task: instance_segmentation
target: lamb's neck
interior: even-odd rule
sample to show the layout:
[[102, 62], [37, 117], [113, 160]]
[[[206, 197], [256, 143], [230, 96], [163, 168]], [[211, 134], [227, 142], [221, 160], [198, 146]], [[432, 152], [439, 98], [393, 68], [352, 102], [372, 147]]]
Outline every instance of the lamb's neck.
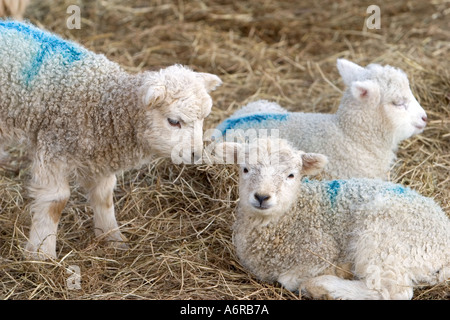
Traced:
[[145, 116], [141, 101], [139, 101], [139, 91], [143, 82], [144, 74], [139, 74], [135, 75], [124, 72], [115, 76], [107, 87], [103, 101], [109, 105], [109, 114], [103, 116], [109, 119], [112, 138], [111, 145], [112, 159], [111, 170], [118, 171], [128, 169], [140, 165], [145, 159], [149, 157], [149, 150], [146, 149], [139, 140], [140, 133], [143, 129], [144, 123], [143, 119]]
[[387, 122], [378, 114], [375, 113], [379, 111], [373, 109], [369, 106], [352, 106], [346, 105], [344, 108], [341, 104], [336, 114], [336, 120], [339, 126], [345, 134], [357, 144], [364, 146], [373, 146], [375, 145], [384, 150], [389, 149], [393, 151], [396, 147], [393, 142], [394, 140], [393, 132]]

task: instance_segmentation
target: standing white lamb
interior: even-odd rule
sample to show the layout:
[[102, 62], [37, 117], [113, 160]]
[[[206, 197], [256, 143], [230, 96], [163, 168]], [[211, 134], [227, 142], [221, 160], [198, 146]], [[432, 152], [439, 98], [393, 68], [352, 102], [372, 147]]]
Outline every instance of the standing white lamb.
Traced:
[[328, 179], [362, 177], [387, 179], [389, 171], [395, 159], [398, 146], [401, 141], [422, 132], [426, 126], [427, 118], [426, 114], [411, 92], [406, 74], [397, 68], [372, 64], [364, 68], [344, 59], [338, 59], [337, 67], [347, 87], [338, 110], [335, 114], [288, 112], [277, 104], [263, 100], [252, 102], [236, 112], [217, 127], [217, 132], [214, 138], [219, 139], [228, 132], [232, 135], [250, 135], [248, 129], [279, 129], [279, 137], [289, 140], [296, 148], [309, 152], [318, 152], [326, 155], [330, 161], [324, 172], [324, 177]]
[[30, 192], [34, 200], [31, 206], [33, 216], [30, 234], [26, 250], [38, 258], [55, 257], [57, 225], [62, 211], [70, 196], [69, 181], [73, 177], [85, 189], [94, 212], [95, 233], [107, 239], [121, 243], [123, 238], [115, 218], [113, 199], [113, 192], [116, 182], [115, 173], [142, 164], [153, 155], [170, 157], [175, 146], [194, 151], [195, 158], [202, 154], [202, 143], [193, 143], [195, 135], [201, 137], [204, 118], [211, 112], [212, 100], [208, 93], [222, 83], [216, 75], [194, 72], [185, 67], [177, 65], [155, 72], [145, 72], [134, 75], [123, 71], [119, 65], [74, 43], [62, 39], [28, 24], [0, 20], [0, 146], [23, 140], [32, 159]]
[[432, 285], [450, 278], [450, 220], [443, 211], [432, 199], [422, 196], [409, 188], [376, 179], [357, 179], [324, 181], [302, 180], [303, 175], [314, 175], [321, 171], [327, 161], [326, 156], [294, 150], [285, 140], [260, 139], [245, 148], [242, 144], [224, 143], [217, 146], [226, 146], [229, 153], [245, 152], [246, 161], [241, 166], [239, 189], [240, 198], [233, 230], [233, 240], [238, 258], [246, 268], [260, 279], [266, 281], [277, 281], [290, 290], [302, 290], [312, 298], [353, 299], [412, 299], [414, 286], [419, 284]]

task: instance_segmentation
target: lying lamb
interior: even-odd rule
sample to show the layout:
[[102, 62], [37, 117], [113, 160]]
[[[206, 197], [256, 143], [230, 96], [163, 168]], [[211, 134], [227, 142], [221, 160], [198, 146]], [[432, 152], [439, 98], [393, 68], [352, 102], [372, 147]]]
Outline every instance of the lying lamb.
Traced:
[[[238, 257], [244, 266], [260, 279], [266, 281], [277, 281], [290, 290], [302, 290], [312, 298], [353, 299], [412, 299], [413, 287], [418, 284], [432, 285], [450, 278], [450, 221], [443, 211], [432, 199], [424, 197], [409, 188], [379, 180], [361, 179], [322, 181], [302, 180], [302, 176], [317, 174], [327, 162], [326, 156], [294, 150], [285, 140], [260, 139], [245, 148], [241, 144], [231, 143], [218, 144], [226, 147], [228, 153], [246, 152], [246, 160], [241, 168], [239, 189], [240, 199], [233, 231], [233, 240]], [[253, 162], [248, 159], [257, 154]]]
[[62, 211], [70, 195], [69, 180], [74, 177], [86, 191], [94, 212], [95, 233], [109, 240], [121, 242], [123, 238], [115, 218], [113, 202], [113, 192], [116, 182], [115, 172], [140, 165], [154, 155], [169, 157], [174, 146], [184, 142], [184, 147], [201, 156], [202, 144], [193, 144], [193, 139], [185, 139], [186, 136], [202, 136], [203, 119], [211, 112], [212, 100], [208, 93], [222, 83], [217, 76], [205, 73], [196, 73], [185, 67], [177, 65], [155, 72], [145, 72], [133, 75], [123, 71], [119, 65], [78, 45], [36, 28], [32, 25], [9, 21], [0, 22], [0, 146], [17, 141], [25, 141], [32, 160], [30, 192], [34, 200], [31, 206], [33, 216], [30, 234], [26, 249], [36, 258], [55, 257], [57, 225]]
[[362, 177], [387, 179], [389, 171], [395, 159], [398, 146], [401, 141], [422, 132], [426, 126], [427, 118], [426, 114], [411, 92], [406, 74], [400, 70], [392, 67], [372, 64], [364, 68], [344, 59], [339, 59], [336, 64], [344, 82], [348, 87], [343, 96], [340, 106], [335, 114], [288, 112], [275, 103], [262, 100], [251, 103], [236, 112], [217, 127], [216, 139], [220, 139], [228, 130], [269, 129], [279, 129], [279, 136], [292, 142], [296, 148], [310, 152], [318, 152], [326, 155], [330, 161], [324, 172], [324, 176], [329, 179]]

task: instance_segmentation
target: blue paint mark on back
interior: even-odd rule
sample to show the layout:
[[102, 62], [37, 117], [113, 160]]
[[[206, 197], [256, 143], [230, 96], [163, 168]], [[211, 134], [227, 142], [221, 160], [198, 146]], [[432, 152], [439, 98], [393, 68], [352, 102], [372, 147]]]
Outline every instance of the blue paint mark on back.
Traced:
[[387, 189], [390, 191], [396, 194], [400, 195], [404, 195], [406, 192], [407, 191], [405, 187], [399, 185], [395, 185], [394, 187]]
[[258, 114], [252, 114], [236, 118], [231, 118], [227, 119], [216, 128], [221, 131], [223, 136], [227, 130], [234, 129], [238, 129], [244, 127], [251, 128], [252, 125], [269, 121], [287, 121], [289, 114], [287, 113], [262, 113]]
[[341, 187], [344, 182], [343, 180], [334, 180], [327, 183], [327, 189], [326, 191], [329, 197], [330, 201], [331, 207], [335, 207], [336, 203], [336, 200]]
[[9, 20], [5, 21], [0, 21], [0, 32], [15, 31], [30, 38], [38, 48], [37, 53], [32, 57], [30, 65], [23, 70], [25, 84], [28, 86], [32, 80], [36, 77], [41, 69], [43, 62], [47, 59], [57, 54], [62, 56], [63, 65], [67, 66], [76, 61], [81, 60], [88, 51], [77, 44], [62, 39], [48, 32], [39, 29], [30, 24], [27, 24]]
[[413, 196], [418, 195], [417, 192], [407, 187], [402, 186], [402, 185], [395, 184], [391, 186], [387, 188], [386, 187], [386, 191], [392, 194], [402, 196]]

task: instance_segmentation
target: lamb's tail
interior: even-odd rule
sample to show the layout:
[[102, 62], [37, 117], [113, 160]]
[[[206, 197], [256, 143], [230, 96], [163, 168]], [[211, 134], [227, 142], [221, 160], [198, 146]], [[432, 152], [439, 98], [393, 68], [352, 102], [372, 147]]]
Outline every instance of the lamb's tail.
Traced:
[[240, 117], [244, 115], [250, 114], [261, 113], [287, 113], [288, 111], [277, 104], [277, 103], [265, 100], [259, 100], [250, 103], [238, 110], [231, 116], [232, 118], [236, 117]]

